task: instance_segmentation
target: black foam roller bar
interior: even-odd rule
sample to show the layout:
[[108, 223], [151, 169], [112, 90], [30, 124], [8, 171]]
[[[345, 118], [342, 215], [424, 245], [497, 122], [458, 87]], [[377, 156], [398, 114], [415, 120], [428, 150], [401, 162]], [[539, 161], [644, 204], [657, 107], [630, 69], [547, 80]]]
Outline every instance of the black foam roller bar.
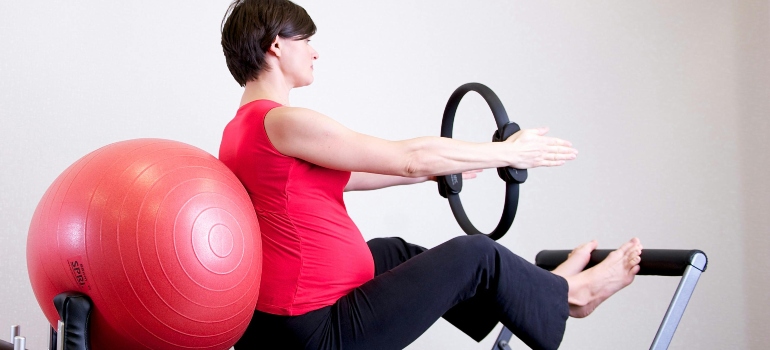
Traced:
[[[637, 275], [681, 276], [684, 272], [687, 266], [691, 265], [691, 262], [695, 255], [700, 254], [706, 255], [702, 251], [698, 250], [645, 249], [641, 253], [640, 271]], [[571, 250], [543, 250], [536, 255], [536, 265], [549, 271], [554, 269], [560, 264], [566, 260]], [[601, 262], [609, 255], [612, 250], [594, 250], [586, 269], [590, 268]], [[704, 264], [703, 272], [706, 269]]]

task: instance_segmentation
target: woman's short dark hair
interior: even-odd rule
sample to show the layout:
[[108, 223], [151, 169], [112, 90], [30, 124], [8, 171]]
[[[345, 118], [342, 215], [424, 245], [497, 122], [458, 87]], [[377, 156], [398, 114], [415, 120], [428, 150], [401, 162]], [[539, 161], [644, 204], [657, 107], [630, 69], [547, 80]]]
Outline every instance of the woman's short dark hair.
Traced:
[[265, 64], [265, 55], [276, 36], [302, 40], [310, 37], [316, 33], [316, 26], [304, 8], [288, 0], [235, 0], [230, 6], [222, 21], [221, 31], [222, 35], [221, 41], [228, 68], [235, 79], [243, 87], [248, 81], [255, 80], [260, 73], [267, 68]]

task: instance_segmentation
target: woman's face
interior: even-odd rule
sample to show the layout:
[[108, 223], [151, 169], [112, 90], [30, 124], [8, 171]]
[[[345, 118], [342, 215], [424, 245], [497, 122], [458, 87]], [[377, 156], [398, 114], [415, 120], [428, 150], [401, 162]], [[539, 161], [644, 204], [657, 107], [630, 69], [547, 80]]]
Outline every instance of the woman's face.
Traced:
[[313, 82], [313, 63], [318, 57], [318, 53], [309, 45], [310, 39], [301, 39], [303, 40], [289, 38], [285, 39], [279, 37], [279, 43], [281, 51], [281, 57], [280, 62], [281, 68], [290, 84], [295, 87], [307, 86]]

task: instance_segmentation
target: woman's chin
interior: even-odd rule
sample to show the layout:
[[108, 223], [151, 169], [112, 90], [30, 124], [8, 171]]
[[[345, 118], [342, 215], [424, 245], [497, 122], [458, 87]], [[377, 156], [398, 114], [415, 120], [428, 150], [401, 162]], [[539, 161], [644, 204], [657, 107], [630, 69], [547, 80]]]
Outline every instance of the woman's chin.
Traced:
[[305, 81], [301, 83], [297, 86], [295, 87], [303, 87], [308, 86], [312, 84], [314, 80], [315, 79], [311, 78], [310, 79]]

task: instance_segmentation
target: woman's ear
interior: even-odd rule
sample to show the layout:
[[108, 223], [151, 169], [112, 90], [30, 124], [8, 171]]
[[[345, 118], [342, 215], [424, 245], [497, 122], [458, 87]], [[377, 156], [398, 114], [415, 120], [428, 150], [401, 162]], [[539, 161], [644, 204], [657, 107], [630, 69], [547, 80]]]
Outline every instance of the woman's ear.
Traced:
[[281, 55], [281, 48], [282, 44], [280, 36], [276, 36], [271, 45], [268, 51], [269, 52], [273, 53], [276, 57], [280, 57]]

